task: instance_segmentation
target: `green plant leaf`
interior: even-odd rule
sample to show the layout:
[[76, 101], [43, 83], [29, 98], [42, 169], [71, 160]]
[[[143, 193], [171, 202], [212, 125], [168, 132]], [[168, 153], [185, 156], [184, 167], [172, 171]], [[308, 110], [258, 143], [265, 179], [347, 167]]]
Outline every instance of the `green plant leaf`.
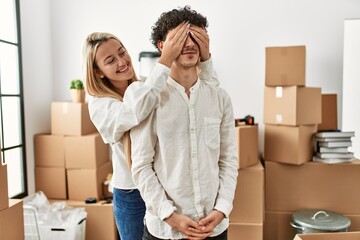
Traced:
[[75, 79], [77, 80], [72, 80], [70, 83], [70, 89], [84, 89], [84, 87], [83, 82], [79, 79]]

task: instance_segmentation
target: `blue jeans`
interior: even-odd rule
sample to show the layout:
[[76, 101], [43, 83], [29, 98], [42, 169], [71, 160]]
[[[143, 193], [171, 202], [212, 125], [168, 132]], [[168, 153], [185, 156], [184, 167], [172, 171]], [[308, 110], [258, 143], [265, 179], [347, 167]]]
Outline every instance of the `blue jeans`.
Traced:
[[[144, 231], [144, 235], [142, 239], [143, 240], [166, 240], [164, 239], [157, 238], [150, 234], [145, 224]], [[213, 237], [208, 237], [204, 240], [227, 240], [227, 228], [224, 232], [217, 236]]]
[[113, 191], [113, 200], [114, 214], [117, 227], [121, 240], [141, 240], [143, 235], [144, 223], [144, 219], [146, 207], [144, 202], [140, 195], [140, 192], [136, 189], [125, 190], [114, 188]]

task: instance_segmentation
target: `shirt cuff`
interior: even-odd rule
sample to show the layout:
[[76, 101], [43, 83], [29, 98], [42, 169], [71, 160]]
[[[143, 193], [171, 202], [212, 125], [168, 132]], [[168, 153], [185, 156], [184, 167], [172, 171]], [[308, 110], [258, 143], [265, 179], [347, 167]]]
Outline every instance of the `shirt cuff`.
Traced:
[[163, 220], [171, 216], [171, 215], [175, 210], [176, 212], [176, 207], [172, 205], [173, 204], [169, 201], [166, 201], [160, 205], [158, 215], [161, 220]]
[[233, 205], [226, 200], [224, 199], [217, 199], [216, 204], [214, 208], [214, 209], [219, 211], [223, 213], [224, 213], [225, 217], [228, 218], [229, 218], [230, 213], [233, 207]]

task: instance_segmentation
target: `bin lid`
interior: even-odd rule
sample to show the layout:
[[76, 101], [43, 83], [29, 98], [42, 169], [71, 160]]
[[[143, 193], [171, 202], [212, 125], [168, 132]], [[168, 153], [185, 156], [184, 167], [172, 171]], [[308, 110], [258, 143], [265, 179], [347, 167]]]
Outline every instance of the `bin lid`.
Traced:
[[156, 58], [160, 57], [161, 53], [160, 55], [160, 52], [156, 51], [143, 51], [139, 53], [139, 60], [140, 62], [141, 58]]
[[293, 221], [300, 225], [300, 226], [315, 229], [331, 231], [335, 231], [345, 229], [350, 226], [351, 222], [347, 217], [335, 212], [326, 210], [321, 210], [312, 209], [308, 210], [304, 210], [293, 213]]

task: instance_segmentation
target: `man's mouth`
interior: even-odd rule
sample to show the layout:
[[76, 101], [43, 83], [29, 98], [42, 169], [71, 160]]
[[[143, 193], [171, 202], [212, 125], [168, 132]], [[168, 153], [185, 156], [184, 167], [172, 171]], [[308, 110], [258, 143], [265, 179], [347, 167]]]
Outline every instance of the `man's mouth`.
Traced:
[[196, 54], [196, 51], [183, 51], [182, 54]]

